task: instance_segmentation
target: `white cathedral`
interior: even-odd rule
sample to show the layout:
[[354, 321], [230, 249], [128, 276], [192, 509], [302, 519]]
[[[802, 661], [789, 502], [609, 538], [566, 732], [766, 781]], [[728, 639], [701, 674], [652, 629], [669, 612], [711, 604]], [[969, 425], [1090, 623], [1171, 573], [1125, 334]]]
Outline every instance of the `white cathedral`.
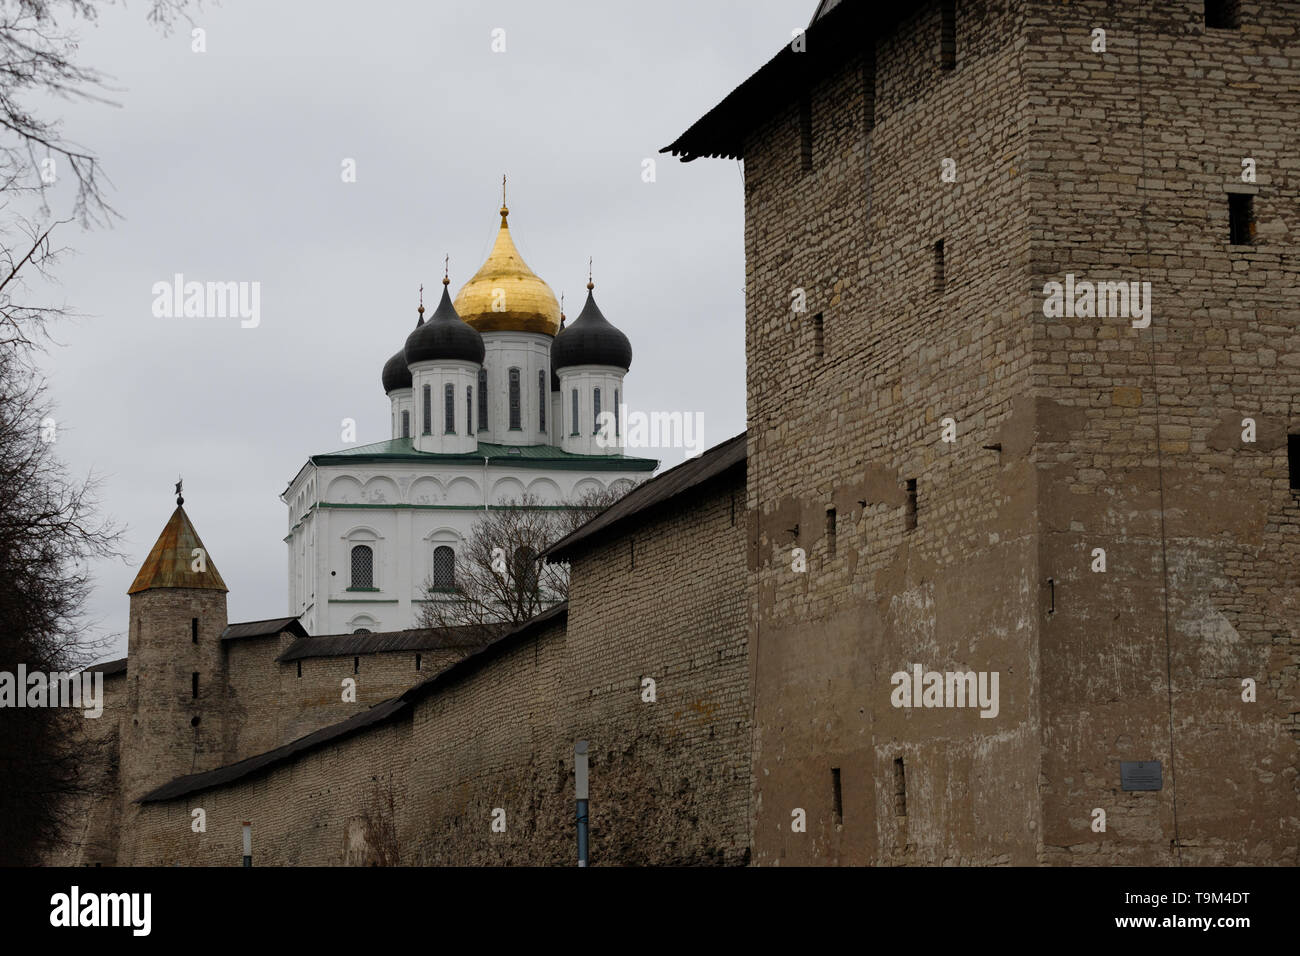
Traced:
[[456, 563], [473, 526], [486, 510], [532, 495], [544, 506], [568, 505], [589, 490], [628, 490], [656, 470], [656, 460], [623, 456], [623, 426], [616, 416], [613, 440], [598, 429], [602, 411], [618, 413], [626, 401], [623, 382], [633, 356], [628, 338], [605, 319], [595, 304], [590, 280], [585, 308], [567, 328], [553, 290], [525, 265], [511, 238], [504, 204], [497, 236], [488, 259], [452, 301], [446, 276], [440, 303], [426, 322], [422, 303], [415, 329], [382, 369], [382, 384], [391, 404], [391, 440], [310, 457], [281, 497], [288, 507], [289, 607], [310, 635], [401, 630], [417, 625], [421, 604], [454, 584]]

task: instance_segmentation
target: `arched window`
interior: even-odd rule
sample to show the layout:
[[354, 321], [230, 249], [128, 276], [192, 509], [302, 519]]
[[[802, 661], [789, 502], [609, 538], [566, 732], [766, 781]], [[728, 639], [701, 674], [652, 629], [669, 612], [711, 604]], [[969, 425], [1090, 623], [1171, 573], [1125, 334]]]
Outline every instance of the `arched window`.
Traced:
[[578, 420], [579, 404], [578, 389], [573, 389], [571, 393], [571, 435], [575, 436], [579, 435], [579, 424]]
[[401, 438], [410, 438], [410, 410], [403, 410], [401, 413]]
[[467, 399], [466, 408], [466, 432], [467, 436], [473, 436], [473, 387], [468, 385], [466, 395]]
[[539, 428], [542, 432], [546, 432], [546, 375], [545, 370], [539, 370], [538, 377], [538, 397], [539, 419]]
[[593, 434], [600, 433], [601, 397], [600, 390], [598, 387], [593, 389]]
[[509, 430], [521, 430], [521, 405], [520, 382], [520, 372], [518, 368], [510, 368], [509, 373]]
[[373, 589], [373, 551], [368, 545], [356, 545], [351, 550], [351, 589]]
[[351, 633], [356, 634], [368, 634], [372, 633], [369, 629], [365, 628], [357, 628]]
[[422, 434], [427, 435], [432, 435], [431, 386], [427, 384], [423, 386], [422, 394], [423, 400], [423, 427]]
[[445, 411], [444, 434], [455, 434], [454, 384], [449, 383], [444, 386], [444, 407]]
[[485, 368], [480, 368], [478, 375], [478, 431], [485, 431], [488, 427], [488, 405], [487, 374]]
[[455, 586], [455, 552], [450, 546], [440, 545], [434, 549], [433, 582], [435, 589], [453, 590]]
[[538, 585], [536, 552], [528, 546], [521, 546], [514, 551], [514, 578], [519, 591], [524, 594], [530, 594], [536, 590]]
[[616, 388], [614, 395], [615, 434], [617, 438], [620, 434], [621, 423], [620, 392]]

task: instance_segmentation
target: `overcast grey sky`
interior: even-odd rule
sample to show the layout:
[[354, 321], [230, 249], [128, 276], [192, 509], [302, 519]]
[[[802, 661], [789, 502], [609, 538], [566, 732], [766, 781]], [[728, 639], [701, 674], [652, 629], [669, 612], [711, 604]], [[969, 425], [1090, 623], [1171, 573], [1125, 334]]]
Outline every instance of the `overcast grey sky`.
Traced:
[[[380, 368], [413, 327], [419, 283], [436, 302], [444, 254], [450, 254], [453, 292], [478, 269], [496, 232], [502, 172], [508, 173], [512, 233], [528, 264], [566, 300], [570, 317], [582, 307], [588, 255], [594, 257], [598, 299], [607, 317], [629, 335], [635, 353], [625, 392], [631, 409], [702, 411], [708, 446], [739, 433], [745, 425], [742, 177], [734, 161], [678, 162], [657, 152], [767, 60], [812, 14], [813, 0], [658, 0], [654, 3], [514, 0], [364, 3], [226, 0], [195, 15], [208, 49], [194, 54], [188, 25], [165, 37], [144, 22], [143, 3], [105, 11], [97, 25], [79, 25], [82, 62], [111, 74], [118, 106], [56, 102], [69, 138], [97, 151], [114, 186], [108, 198], [126, 218], [108, 231], [65, 230], [62, 242], [76, 251], [58, 268], [56, 298], [88, 316], [54, 328], [58, 341], [43, 362], [59, 425], [57, 452], [75, 472], [102, 475], [104, 509], [126, 527], [127, 563], [97, 562], [91, 613], [94, 634], [118, 636], [108, 657], [125, 654], [129, 583], [173, 508], [172, 483], [183, 473], [187, 509], [228, 587], [231, 621], [287, 614], [284, 487], [310, 454], [339, 449], [341, 419], [356, 419], [359, 444], [387, 438], [389, 407], [380, 384]], [[242, 329], [238, 319], [154, 318], [151, 287], [177, 273], [189, 280], [261, 283], [261, 325]], [[356, 159], [357, 183], [342, 182], [343, 159]], [[642, 161], [657, 160], [657, 182], [642, 182]], [[491, 52], [495, 28], [505, 29], [506, 53]], [[649, 451], [671, 467], [681, 450]]]

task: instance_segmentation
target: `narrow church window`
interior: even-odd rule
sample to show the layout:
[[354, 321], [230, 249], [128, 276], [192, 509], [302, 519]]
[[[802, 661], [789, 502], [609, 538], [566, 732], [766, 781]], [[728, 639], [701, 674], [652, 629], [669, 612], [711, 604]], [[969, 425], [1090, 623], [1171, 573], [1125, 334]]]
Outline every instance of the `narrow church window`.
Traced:
[[444, 386], [444, 434], [455, 434], [454, 384], [449, 383]]
[[410, 410], [403, 410], [401, 413], [401, 438], [411, 438], [410, 427]]
[[467, 415], [466, 422], [466, 436], [473, 435], [473, 386], [467, 386], [466, 394], [467, 398], [466, 411]]
[[827, 549], [829, 556], [834, 557], [836, 553], [837, 518], [835, 508], [831, 508], [826, 511], [826, 527]]
[[191, 618], [191, 637], [193, 645], [198, 643], [198, 626], [199, 622], [198, 618]]
[[1255, 230], [1253, 212], [1253, 196], [1248, 194], [1234, 194], [1229, 194], [1230, 243], [1234, 245], [1246, 245], [1251, 244]]
[[1228, 29], [1240, 29], [1240, 0], [1205, 0], [1205, 26], [1209, 28]]
[[435, 548], [434, 553], [434, 588], [441, 590], [452, 590], [455, 586], [455, 553], [452, 547], [443, 545]]
[[546, 432], [546, 375], [545, 370], [539, 370], [538, 375], [538, 397], [539, 419], [539, 428], [542, 432]]
[[576, 436], [579, 434], [579, 427], [578, 420], [579, 406], [578, 389], [573, 389], [571, 393], [571, 413], [571, 435]]
[[956, 0], [941, 0], [940, 67], [944, 70], [953, 70], [956, 66]]
[[431, 400], [431, 386], [427, 384], [423, 386], [422, 394], [423, 400], [423, 435], [432, 435]]
[[351, 589], [373, 589], [373, 551], [369, 546], [358, 545], [351, 548]]
[[825, 354], [824, 349], [824, 318], [823, 313], [819, 313], [814, 316], [813, 321], [814, 351], [816, 359], [823, 359]]
[[935, 242], [934, 247], [934, 291], [942, 293], [945, 288], [945, 271], [944, 240], [940, 239]]
[[593, 434], [599, 433], [600, 427], [601, 401], [600, 388], [593, 388]]
[[836, 767], [831, 769], [832, 781], [832, 805], [834, 821], [836, 825], [843, 825], [843, 812], [841, 778], [841, 773], [840, 768]]
[[192, 672], [192, 698], [197, 700], [199, 689], [199, 672]]
[[520, 382], [520, 370], [512, 367], [509, 371], [509, 430], [521, 430], [521, 405]]
[[865, 52], [862, 69], [864, 124], [864, 129], [867, 133], [874, 129], [876, 107], [876, 67], [874, 49]]
[[615, 436], [619, 437], [621, 433], [621, 419], [620, 396], [620, 392], [616, 389], [614, 393], [614, 414]]
[[488, 409], [487, 376], [485, 368], [481, 368], [478, 373], [478, 431], [485, 431], [488, 427]]
[[813, 135], [811, 97], [809, 91], [805, 90], [801, 96], [799, 111], [801, 162], [801, 168], [803, 172], [810, 172], [813, 168]]
[[1288, 457], [1290, 481], [1290, 488], [1294, 491], [1300, 491], [1300, 434], [1289, 434], [1288, 439]]
[[906, 816], [906, 786], [904, 760], [900, 757], [894, 759], [894, 808], [896, 816]]
[[912, 531], [917, 527], [918, 497], [917, 479], [907, 479], [906, 483], [907, 495], [907, 500], [905, 518], [905, 531]]

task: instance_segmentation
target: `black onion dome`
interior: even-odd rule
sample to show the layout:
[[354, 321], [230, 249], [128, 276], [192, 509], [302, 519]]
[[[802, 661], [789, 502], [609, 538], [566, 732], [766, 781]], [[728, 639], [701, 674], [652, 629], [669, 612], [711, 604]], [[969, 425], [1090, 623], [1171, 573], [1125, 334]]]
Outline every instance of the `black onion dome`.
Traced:
[[[405, 356], [405, 349], [403, 348], [385, 363], [381, 377], [385, 393], [389, 394], [395, 390], [413, 387], [413, 382]], [[418, 311], [419, 315], [416, 326], [417, 330], [424, 322], [423, 314], [424, 308], [421, 302]]]
[[628, 370], [633, 357], [629, 339], [605, 318], [595, 303], [590, 284], [587, 300], [579, 316], [556, 335], [551, 347], [551, 362], [554, 369], [585, 365], [613, 366]]
[[404, 356], [408, 365], [419, 362], [437, 360], [462, 360], [482, 364], [486, 350], [480, 333], [461, 319], [455, 310], [445, 282], [441, 301], [430, 319], [411, 333], [406, 342]]

